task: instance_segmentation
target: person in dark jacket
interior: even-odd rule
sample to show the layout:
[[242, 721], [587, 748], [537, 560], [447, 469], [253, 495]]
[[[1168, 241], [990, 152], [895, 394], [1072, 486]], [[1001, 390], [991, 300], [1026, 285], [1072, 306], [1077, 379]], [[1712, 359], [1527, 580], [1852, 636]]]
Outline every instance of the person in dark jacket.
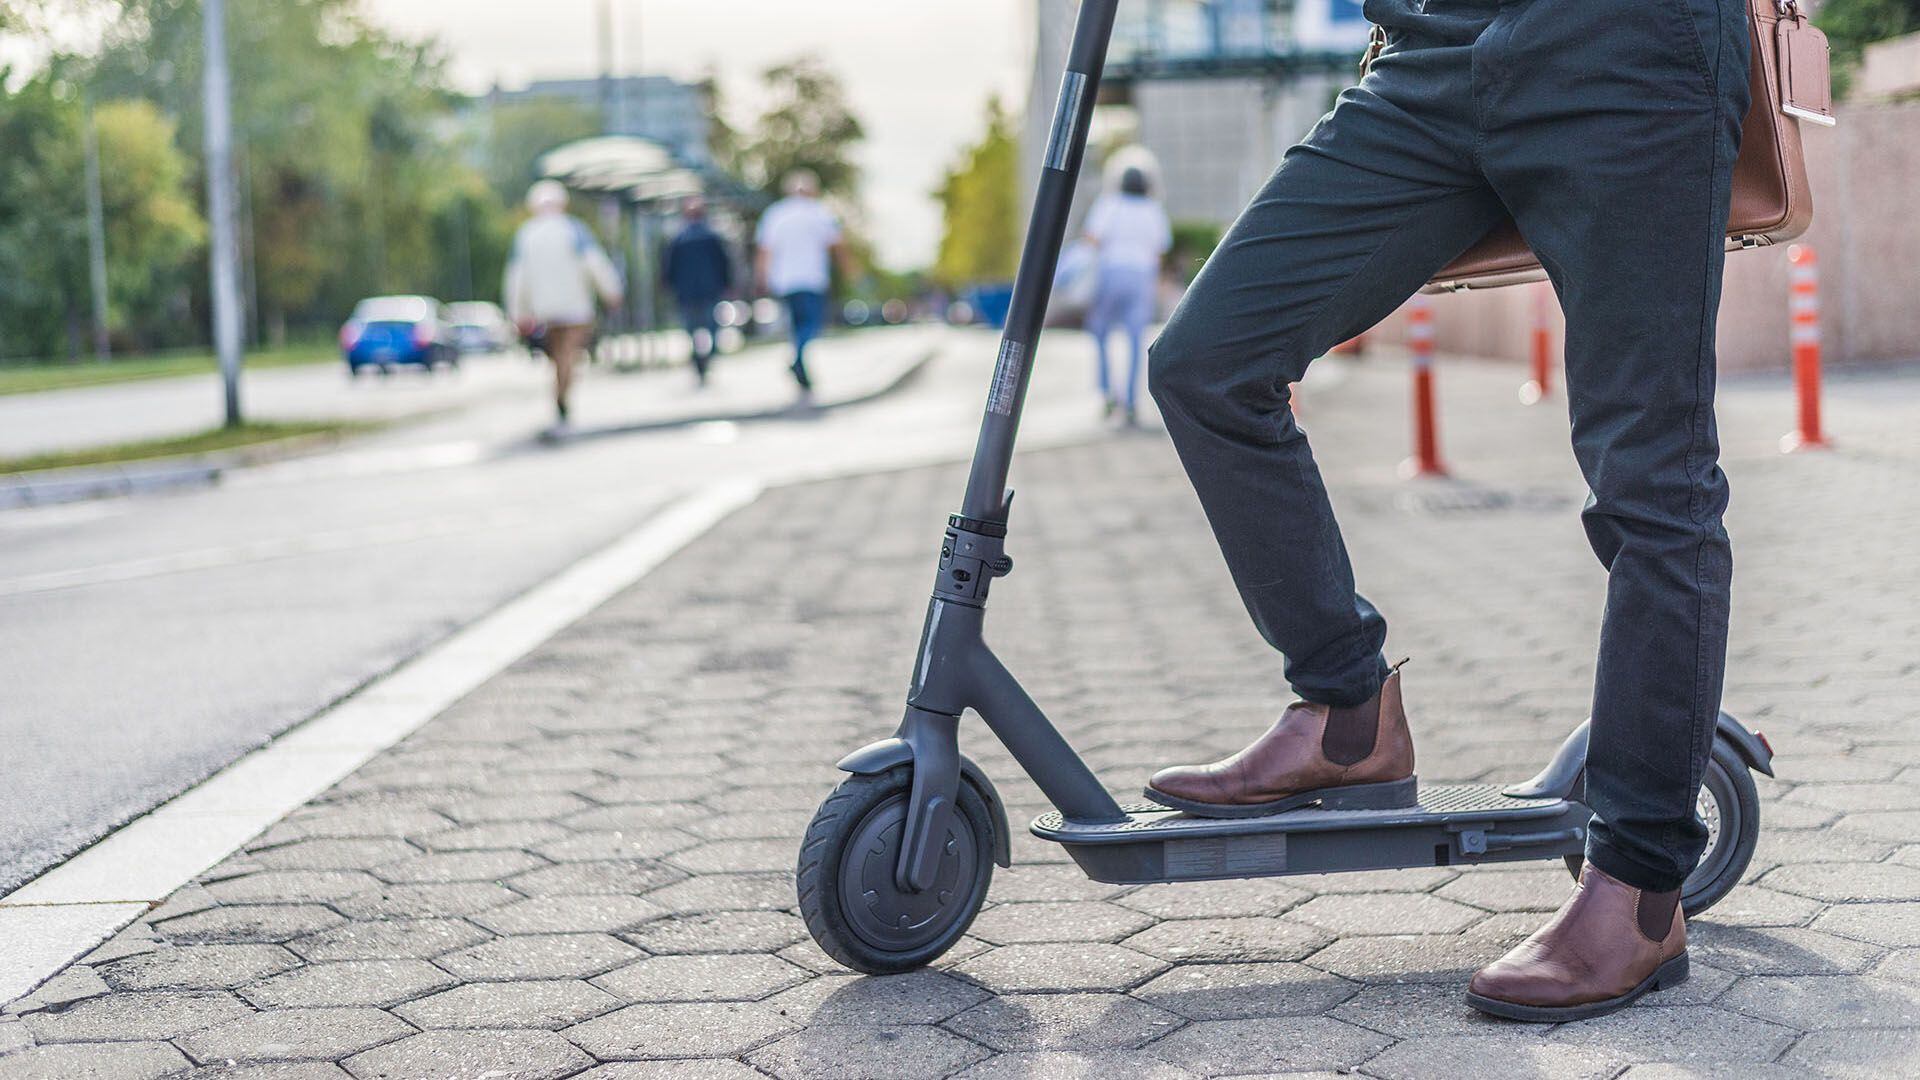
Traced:
[[732, 284], [733, 267], [723, 241], [707, 223], [705, 202], [697, 196], [689, 198], [682, 207], [683, 226], [667, 248], [662, 270], [664, 283], [674, 294], [680, 308], [682, 320], [692, 340], [692, 360], [699, 383], [705, 385], [718, 334], [717, 305]]

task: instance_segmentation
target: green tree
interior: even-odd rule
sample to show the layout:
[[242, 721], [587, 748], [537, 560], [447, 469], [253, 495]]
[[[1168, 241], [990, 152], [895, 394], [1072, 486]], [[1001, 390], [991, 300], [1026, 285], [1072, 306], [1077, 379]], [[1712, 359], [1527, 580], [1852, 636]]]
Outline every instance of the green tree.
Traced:
[[1814, 20], [1827, 35], [1833, 50], [1835, 91], [1837, 96], [1843, 95], [1867, 44], [1920, 30], [1920, 0], [1824, 0]]
[[821, 60], [808, 56], [770, 67], [763, 74], [763, 82], [770, 102], [739, 149], [737, 165], [745, 180], [770, 197], [778, 197], [781, 178], [794, 169], [807, 168], [819, 176], [823, 193], [851, 199], [857, 195], [861, 172], [852, 157], [854, 148], [865, 138], [864, 127], [852, 110], [841, 81]]
[[[90, 305], [81, 105], [70, 87], [41, 76], [10, 95], [0, 90], [0, 325], [7, 327], [6, 353], [32, 355], [79, 352]], [[167, 303], [177, 297], [191, 259], [203, 237], [203, 224], [185, 187], [189, 164], [173, 145], [173, 126], [148, 102], [104, 102], [93, 114], [100, 154], [111, 320], [114, 331], [138, 340], [164, 318]]]
[[943, 209], [943, 227], [933, 277], [943, 285], [957, 287], [980, 282], [1010, 280], [1015, 272], [1021, 246], [1018, 178], [1019, 148], [1013, 120], [996, 97], [987, 102], [986, 129], [980, 141], [963, 151], [959, 163], [949, 170], [935, 195]]

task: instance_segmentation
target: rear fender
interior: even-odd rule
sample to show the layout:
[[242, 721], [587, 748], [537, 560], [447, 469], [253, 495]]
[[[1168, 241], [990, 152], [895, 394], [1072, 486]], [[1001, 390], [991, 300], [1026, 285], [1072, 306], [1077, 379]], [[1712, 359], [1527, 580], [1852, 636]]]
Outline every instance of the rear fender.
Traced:
[[[1526, 798], [1562, 798], [1580, 800], [1584, 799], [1584, 775], [1590, 735], [1590, 719], [1577, 726], [1564, 741], [1544, 768], [1530, 779], [1502, 790], [1505, 795]], [[1749, 768], [1769, 777], [1773, 776], [1772, 753], [1765, 743], [1724, 710], [1717, 717], [1715, 739], [1727, 744]]]

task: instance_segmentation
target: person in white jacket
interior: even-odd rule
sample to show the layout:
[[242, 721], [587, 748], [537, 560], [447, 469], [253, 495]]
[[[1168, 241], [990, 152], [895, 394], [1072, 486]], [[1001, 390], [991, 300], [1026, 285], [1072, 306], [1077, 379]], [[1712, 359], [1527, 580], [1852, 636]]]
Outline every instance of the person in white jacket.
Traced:
[[569, 193], [557, 180], [541, 180], [530, 188], [526, 201], [532, 216], [516, 231], [505, 276], [504, 301], [509, 314], [524, 335], [531, 335], [537, 326], [546, 326], [546, 350], [554, 365], [558, 428], [568, 424], [568, 400], [578, 359], [591, 337], [596, 315], [596, 299], [610, 309], [618, 307], [625, 290], [619, 273], [584, 223], [566, 213]]

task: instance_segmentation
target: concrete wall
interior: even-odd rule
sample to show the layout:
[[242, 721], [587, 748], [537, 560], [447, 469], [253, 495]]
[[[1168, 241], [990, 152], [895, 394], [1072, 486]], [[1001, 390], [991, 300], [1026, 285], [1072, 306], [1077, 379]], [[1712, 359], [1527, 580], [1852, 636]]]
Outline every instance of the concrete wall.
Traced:
[[[1920, 102], [1842, 105], [1838, 127], [1802, 126], [1815, 202], [1814, 224], [1801, 241], [1814, 247], [1821, 272], [1822, 328], [1826, 362], [1838, 365], [1920, 363]], [[1788, 365], [1787, 254], [1781, 247], [1729, 253], [1719, 325], [1720, 364], [1725, 371], [1785, 371]], [[1440, 349], [1519, 361], [1527, 357], [1531, 320], [1530, 286], [1434, 298]], [[1404, 332], [1397, 317], [1380, 330], [1393, 341]]]

